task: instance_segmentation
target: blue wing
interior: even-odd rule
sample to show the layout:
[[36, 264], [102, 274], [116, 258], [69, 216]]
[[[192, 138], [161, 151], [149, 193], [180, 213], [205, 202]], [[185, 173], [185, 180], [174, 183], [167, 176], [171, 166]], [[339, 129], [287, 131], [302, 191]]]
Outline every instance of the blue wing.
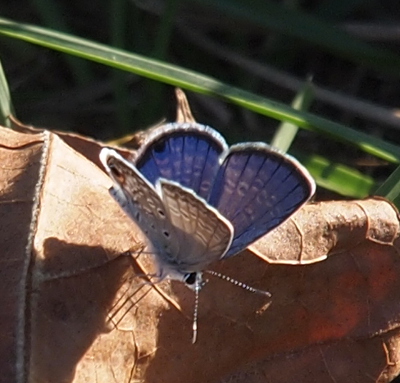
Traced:
[[147, 180], [154, 185], [160, 177], [177, 183], [194, 191], [200, 197], [207, 199], [219, 167], [219, 157], [228, 150], [225, 140], [214, 130], [206, 126], [194, 123], [171, 123], [154, 130], [145, 141], [139, 152], [134, 164]]
[[234, 230], [234, 238], [230, 249], [224, 257], [229, 257], [239, 252], [284, 221], [307, 201], [313, 194], [315, 190], [315, 183], [306, 170], [293, 158], [283, 154], [262, 143], [251, 143], [247, 144], [239, 144], [232, 147], [222, 163], [217, 175], [208, 202], [233, 224]]

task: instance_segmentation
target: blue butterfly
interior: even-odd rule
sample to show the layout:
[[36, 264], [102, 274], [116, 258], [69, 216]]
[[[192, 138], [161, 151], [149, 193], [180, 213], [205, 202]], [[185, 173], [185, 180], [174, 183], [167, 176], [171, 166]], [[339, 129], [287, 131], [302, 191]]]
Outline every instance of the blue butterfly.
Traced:
[[282, 223], [308, 201], [315, 191], [315, 182], [304, 167], [291, 156], [284, 154], [264, 143], [242, 143], [228, 147], [223, 137], [214, 129], [194, 122], [166, 124], [154, 129], [145, 139], [133, 162], [128, 161], [115, 151], [107, 148], [101, 150], [100, 159], [115, 184], [110, 192], [123, 209], [138, 225], [145, 234], [153, 247], [160, 280], [167, 278], [182, 281], [198, 290], [202, 285], [202, 272], [215, 261], [233, 256]]

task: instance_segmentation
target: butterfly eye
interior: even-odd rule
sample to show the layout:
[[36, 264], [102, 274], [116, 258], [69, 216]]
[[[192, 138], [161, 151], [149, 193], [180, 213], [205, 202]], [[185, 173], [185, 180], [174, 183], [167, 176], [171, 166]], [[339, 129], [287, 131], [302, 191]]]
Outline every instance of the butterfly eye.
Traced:
[[165, 151], [166, 144], [164, 140], [162, 141], [161, 141], [154, 145], [154, 151], [157, 153], [161, 153]]
[[125, 178], [125, 177], [119, 170], [115, 165], [116, 164], [109, 163], [108, 165], [110, 170], [115, 178], [119, 181], [117, 182], [124, 182]]
[[184, 276], [184, 282], [189, 285], [193, 285], [196, 281], [197, 273], [195, 272], [191, 272], [193, 273], [189, 273]]

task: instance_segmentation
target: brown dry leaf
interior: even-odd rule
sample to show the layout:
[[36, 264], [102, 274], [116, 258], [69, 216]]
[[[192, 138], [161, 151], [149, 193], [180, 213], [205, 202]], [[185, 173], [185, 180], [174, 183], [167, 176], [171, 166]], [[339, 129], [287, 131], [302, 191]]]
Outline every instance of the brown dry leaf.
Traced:
[[284, 223], [249, 247], [253, 252], [270, 263], [301, 265], [318, 262], [327, 258], [327, 253], [332, 254], [351, 249], [366, 240], [386, 245], [392, 245], [399, 234], [398, 213], [396, 208], [389, 202], [379, 197], [358, 201], [335, 201], [310, 204], [296, 213]]
[[[278, 262], [309, 263], [322, 259], [329, 252], [326, 261], [303, 265], [269, 264], [248, 251], [215, 265], [214, 269], [248, 284], [272, 292], [271, 302], [211, 276], [200, 294], [198, 342], [191, 345], [194, 293], [179, 282], [166, 282], [154, 287], [142, 284], [143, 280], [133, 275], [153, 270], [147, 258], [142, 254], [136, 263], [131, 256], [119, 256], [128, 250], [139, 251], [140, 235], [133, 222], [126, 218], [106, 190], [112, 184], [105, 174], [86, 158], [98, 157], [99, 144], [76, 136], [58, 136], [45, 131], [23, 133], [2, 129], [0, 133], [1, 179], [2, 265], [0, 278], [3, 338], [0, 347], [3, 382], [147, 382], [345, 382], [389, 382], [398, 372], [398, 323], [400, 315], [400, 274], [397, 212], [384, 200], [374, 200], [307, 205], [294, 219], [281, 240], [273, 239], [274, 233], [269, 234], [269, 249], [263, 240], [254, 246], [258, 254]], [[67, 145], [71, 141], [81, 154]]]

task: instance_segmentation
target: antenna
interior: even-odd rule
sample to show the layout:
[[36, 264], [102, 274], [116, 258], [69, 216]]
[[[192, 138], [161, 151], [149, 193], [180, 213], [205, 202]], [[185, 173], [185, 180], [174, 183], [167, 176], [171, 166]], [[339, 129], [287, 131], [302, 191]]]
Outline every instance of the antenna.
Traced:
[[254, 288], [244, 283], [234, 279], [221, 273], [210, 270], [205, 270], [204, 272], [221, 279], [231, 283], [246, 290], [250, 292], [255, 293], [262, 295], [264, 295], [270, 298], [272, 296], [270, 292]]
[[192, 344], [194, 344], [196, 342], [197, 338], [197, 324], [198, 316], [199, 296], [199, 292], [202, 286], [202, 285], [201, 281], [196, 278], [195, 287], [195, 302], [193, 318], [193, 326], [192, 324], [193, 333]]
[[[186, 285], [190, 288], [195, 291], [195, 301], [193, 317], [193, 323], [192, 327], [193, 331], [192, 345], [196, 342], [197, 338], [197, 332], [198, 328], [197, 324], [198, 320], [199, 294], [201, 289], [205, 283], [202, 279], [202, 273], [196, 272], [198, 273], [192, 272], [194, 273], [187, 274], [186, 281]], [[231, 283], [236, 286], [240, 287], [252, 293], [256, 293], [271, 298], [272, 296], [270, 292], [254, 288], [244, 283], [223, 274], [210, 270], [206, 270], [202, 272], [207, 273], [213, 276], [221, 279]], [[194, 277], [195, 279], [193, 283]]]

